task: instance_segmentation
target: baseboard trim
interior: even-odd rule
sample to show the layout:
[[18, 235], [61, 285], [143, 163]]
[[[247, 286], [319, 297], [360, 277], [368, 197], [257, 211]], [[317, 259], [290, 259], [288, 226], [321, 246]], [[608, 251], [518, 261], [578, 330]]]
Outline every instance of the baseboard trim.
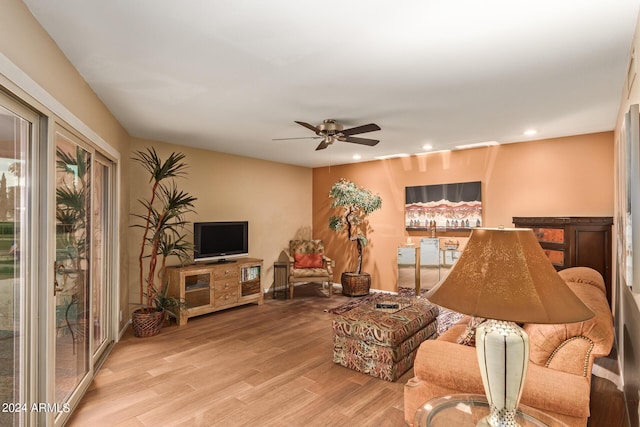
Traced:
[[131, 323], [131, 319], [129, 319], [124, 325], [122, 329], [119, 332], [117, 341], [118, 341], [122, 338], [128, 327]]

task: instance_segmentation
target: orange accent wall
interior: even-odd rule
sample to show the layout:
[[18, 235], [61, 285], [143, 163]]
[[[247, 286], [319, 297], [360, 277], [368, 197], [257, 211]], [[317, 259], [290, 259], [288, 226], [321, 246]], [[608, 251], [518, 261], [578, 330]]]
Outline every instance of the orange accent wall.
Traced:
[[397, 268], [396, 263], [397, 250], [411, 235], [416, 242], [423, 233], [406, 231], [404, 225], [405, 187], [410, 186], [476, 181], [482, 181], [483, 223], [489, 227], [502, 225], [512, 227], [512, 216], [613, 216], [614, 208], [614, 145], [613, 132], [599, 133], [501, 145], [484, 148], [433, 153], [408, 157], [318, 168], [313, 169], [313, 237], [324, 240], [328, 256], [336, 260], [334, 281], [339, 283], [341, 272], [354, 270], [356, 256], [354, 244], [348, 243], [345, 235], [337, 234], [328, 229], [328, 219], [332, 212], [328, 195], [330, 187], [340, 178], [348, 179], [382, 196], [382, 208], [369, 216], [369, 245], [365, 247], [363, 270], [372, 274], [372, 288], [390, 291], [396, 291]]

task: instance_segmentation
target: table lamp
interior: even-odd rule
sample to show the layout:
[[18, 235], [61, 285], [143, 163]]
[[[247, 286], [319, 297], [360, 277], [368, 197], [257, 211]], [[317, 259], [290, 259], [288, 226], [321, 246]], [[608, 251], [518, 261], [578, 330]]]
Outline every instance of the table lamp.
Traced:
[[467, 245], [447, 277], [425, 295], [433, 303], [464, 314], [489, 319], [476, 328], [476, 349], [485, 392], [490, 406], [490, 414], [479, 422], [478, 426], [517, 426], [516, 413], [523, 387], [529, 358], [529, 342], [526, 332], [515, 323], [531, 323], [554, 324], [580, 322], [591, 318], [595, 315], [569, 288], [548, 259], [531, 229], [479, 228], [473, 229]]

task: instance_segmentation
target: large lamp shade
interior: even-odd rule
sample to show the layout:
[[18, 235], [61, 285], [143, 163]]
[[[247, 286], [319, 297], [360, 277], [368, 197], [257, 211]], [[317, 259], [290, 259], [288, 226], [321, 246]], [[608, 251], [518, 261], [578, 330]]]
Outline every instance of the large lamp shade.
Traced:
[[461, 313], [488, 319], [476, 329], [476, 347], [479, 366], [491, 413], [479, 422], [477, 426], [507, 427], [517, 426], [516, 412], [525, 381], [529, 354], [529, 342], [527, 333], [515, 323], [572, 323], [589, 319], [595, 315], [570, 289], [556, 271], [544, 252], [531, 229], [474, 229], [463, 252], [447, 277], [427, 294], [427, 298], [434, 303]]
[[575, 295], [558, 274], [541, 247], [532, 229], [498, 229], [480, 228], [473, 230], [465, 249], [447, 277], [427, 294], [427, 299], [436, 304], [466, 314], [480, 317], [524, 323], [569, 323], [587, 320], [594, 316], [593, 312]]

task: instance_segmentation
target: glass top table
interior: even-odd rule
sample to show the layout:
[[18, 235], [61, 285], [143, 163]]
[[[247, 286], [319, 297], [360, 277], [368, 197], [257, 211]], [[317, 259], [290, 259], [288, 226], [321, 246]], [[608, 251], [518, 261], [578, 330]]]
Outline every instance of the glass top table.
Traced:
[[[438, 397], [425, 402], [417, 411], [414, 420], [414, 427], [439, 427], [489, 425], [478, 423], [489, 414], [489, 405], [485, 396], [474, 394], [457, 394], [448, 396]], [[517, 413], [517, 421], [521, 427], [538, 426], [562, 427], [566, 424], [551, 416], [533, 408], [520, 404]]]

